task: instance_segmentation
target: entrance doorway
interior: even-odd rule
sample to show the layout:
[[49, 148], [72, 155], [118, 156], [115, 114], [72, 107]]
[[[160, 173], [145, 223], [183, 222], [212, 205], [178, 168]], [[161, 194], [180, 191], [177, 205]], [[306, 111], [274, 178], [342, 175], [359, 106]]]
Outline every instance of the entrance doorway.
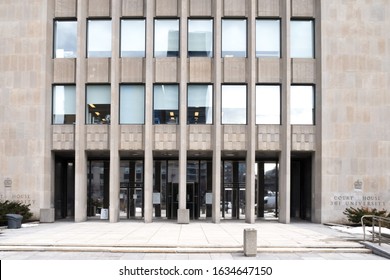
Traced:
[[[155, 218], [177, 219], [177, 212], [179, 204], [178, 198], [179, 188], [179, 164], [178, 160], [155, 160], [154, 165], [153, 205], [153, 214]], [[211, 206], [212, 180], [212, 166], [211, 161], [205, 160], [189, 160], [187, 163], [186, 207], [190, 213], [190, 219], [205, 219], [211, 216], [212, 211]]]
[[87, 216], [91, 218], [94, 217], [100, 217], [103, 209], [109, 209], [109, 192], [110, 162], [107, 160], [88, 160], [88, 191], [87, 212]]
[[223, 161], [223, 184], [221, 194], [221, 206], [220, 204], [222, 218], [227, 219], [245, 219], [245, 210], [246, 176], [246, 161]]
[[74, 159], [68, 159], [59, 157], [55, 157], [55, 189], [54, 193], [55, 199], [55, 218], [57, 219], [74, 218], [74, 211], [75, 189], [75, 170]]
[[256, 191], [255, 200], [255, 213], [258, 218], [271, 219], [278, 219], [278, 196], [279, 192], [278, 179], [278, 162], [275, 160], [271, 161], [256, 161], [256, 186], [255, 193]]
[[311, 198], [312, 190], [311, 192], [312, 184], [312, 155], [307, 153], [300, 154], [292, 154], [291, 161], [291, 209], [290, 207], [291, 214], [291, 218], [297, 218], [305, 220], [311, 220]]
[[144, 177], [144, 168], [142, 160], [122, 160], [120, 163], [120, 218], [127, 219], [142, 219], [144, 216], [144, 183], [143, 185]]

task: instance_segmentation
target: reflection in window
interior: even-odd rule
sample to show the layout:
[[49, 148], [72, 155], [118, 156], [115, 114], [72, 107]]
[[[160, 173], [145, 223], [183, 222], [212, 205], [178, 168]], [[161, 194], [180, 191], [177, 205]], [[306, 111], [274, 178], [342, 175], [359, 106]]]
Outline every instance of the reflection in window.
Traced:
[[188, 20], [188, 57], [213, 57], [213, 20]]
[[74, 124], [76, 120], [76, 87], [73, 85], [58, 85], [53, 87], [53, 124]]
[[145, 19], [138, 19], [136, 20], [121, 20], [121, 57], [145, 57]]
[[291, 20], [291, 58], [314, 58], [314, 24], [313, 20]]
[[314, 87], [310, 85], [293, 85], [291, 87], [290, 98], [291, 124], [314, 124]]
[[178, 85], [154, 85], [154, 99], [153, 103], [154, 113], [154, 124], [179, 124], [179, 112], [178, 108], [179, 104]]
[[111, 100], [110, 85], [88, 85], [86, 89], [87, 96], [86, 101], [87, 102], [86, 107], [86, 124], [110, 124], [110, 118]]
[[223, 19], [222, 22], [222, 57], [247, 57], [247, 21], [244, 19]]
[[212, 119], [213, 115], [212, 110], [213, 95], [212, 90], [212, 85], [188, 85], [188, 98], [187, 103], [188, 101], [187, 116], [187, 123], [192, 124], [212, 124]]
[[245, 85], [222, 85], [222, 124], [247, 124], [247, 115], [246, 111], [247, 103], [247, 93]]
[[280, 124], [280, 85], [256, 85], [256, 124]]
[[87, 47], [88, 45], [87, 54], [88, 57], [111, 57], [111, 43], [112, 39], [111, 34], [111, 20], [88, 20], [88, 36]]
[[280, 57], [280, 19], [260, 19], [256, 21], [256, 57]]
[[54, 58], [75, 58], [77, 55], [77, 21], [55, 21], [54, 26], [55, 30], [54, 49]]
[[120, 124], [144, 124], [144, 99], [145, 101], [144, 92], [144, 85], [122, 85], [120, 88]]
[[154, 57], [179, 57], [179, 19], [155, 19], [154, 40]]

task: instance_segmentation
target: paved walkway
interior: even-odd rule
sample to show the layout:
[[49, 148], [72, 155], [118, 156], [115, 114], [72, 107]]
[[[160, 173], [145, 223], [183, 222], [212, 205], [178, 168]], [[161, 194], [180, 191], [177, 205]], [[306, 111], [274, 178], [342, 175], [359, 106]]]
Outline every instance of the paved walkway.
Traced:
[[282, 224], [277, 222], [261, 221], [254, 224], [247, 224], [243, 222], [230, 222], [224, 221], [219, 224], [214, 224], [210, 222], [193, 222], [184, 226], [171, 221], [158, 221], [148, 224], [138, 221], [122, 221], [118, 223], [111, 223], [99, 220], [80, 223], [68, 222], [57, 222], [50, 224], [28, 224], [19, 229], [2, 229], [0, 236], [0, 251], [57, 251], [147, 253], [243, 253], [243, 233], [245, 228], [252, 228], [257, 230], [257, 240], [258, 252], [268, 253], [287, 252], [297, 253], [301, 252], [356, 253], [369, 253], [372, 252], [357, 240], [362, 237], [335, 230], [325, 225], [302, 222], [293, 222], [289, 224]]

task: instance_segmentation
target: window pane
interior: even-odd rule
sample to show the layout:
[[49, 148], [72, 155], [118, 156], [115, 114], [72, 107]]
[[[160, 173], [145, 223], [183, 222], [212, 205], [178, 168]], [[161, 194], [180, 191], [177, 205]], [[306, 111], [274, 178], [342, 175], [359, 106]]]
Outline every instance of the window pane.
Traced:
[[222, 57], [246, 57], [247, 45], [247, 25], [246, 20], [233, 19], [235, 20], [222, 20]]
[[87, 52], [88, 57], [111, 57], [111, 40], [112, 42], [111, 33], [111, 20], [88, 20], [88, 48]]
[[291, 121], [290, 119], [291, 124], [314, 124], [314, 86], [291, 86], [291, 96], [290, 100], [291, 112]]
[[280, 124], [280, 85], [257, 85], [256, 88], [256, 124]]
[[210, 85], [188, 85], [188, 97], [187, 104], [188, 102], [187, 115], [187, 123], [192, 124], [212, 124], [212, 119], [213, 115], [212, 108], [213, 107], [212, 103], [213, 99], [212, 86]]
[[144, 85], [122, 85], [120, 89], [120, 124], [144, 124], [144, 99], [145, 101], [144, 94]]
[[76, 87], [71, 85], [67, 86], [63, 86], [57, 85], [59, 86], [54, 86], [53, 91], [53, 124], [74, 124], [76, 120]]
[[160, 19], [155, 21], [154, 40], [154, 57], [179, 57], [179, 20], [168, 20]]
[[246, 103], [247, 105], [246, 96], [247, 94], [245, 85], [222, 85], [222, 124], [247, 124]]
[[86, 112], [87, 113], [86, 120], [86, 124], [110, 124], [110, 114], [111, 94], [109, 85], [87, 85]]
[[141, 19], [139, 20], [121, 20], [121, 57], [145, 57], [145, 20]]
[[280, 57], [280, 20], [256, 20], [256, 57]]
[[307, 20], [303, 21], [293, 20], [291, 23], [291, 58], [314, 58], [314, 43], [313, 20]]
[[75, 58], [77, 55], [77, 21], [55, 21], [55, 29], [54, 52], [54, 58]]
[[178, 124], [179, 119], [179, 112], [178, 108], [179, 104], [178, 87], [177, 85], [154, 85], [154, 124]]
[[193, 57], [213, 57], [213, 20], [189, 20], [188, 23], [188, 56]]

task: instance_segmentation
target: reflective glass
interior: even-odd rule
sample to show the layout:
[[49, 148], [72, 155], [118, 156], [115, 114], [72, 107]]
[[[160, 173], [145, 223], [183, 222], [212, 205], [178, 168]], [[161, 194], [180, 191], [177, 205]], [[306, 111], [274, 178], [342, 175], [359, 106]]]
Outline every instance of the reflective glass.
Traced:
[[137, 20], [121, 20], [121, 57], [145, 57], [145, 19], [139, 19]]
[[213, 20], [188, 20], [188, 56], [193, 57], [213, 57]]
[[213, 112], [212, 110], [213, 106], [213, 94], [211, 85], [188, 85], [188, 97], [187, 101], [188, 105], [187, 110], [187, 124], [212, 124]]
[[314, 87], [309, 85], [309, 86], [304, 85], [300, 86], [295, 85], [291, 86], [290, 99], [290, 106], [291, 118], [290, 120], [291, 124], [310, 124], [310, 125], [314, 124]]
[[245, 85], [222, 85], [222, 124], [247, 124], [247, 115], [246, 111], [247, 103], [247, 93]]
[[280, 57], [280, 20], [276, 19], [262, 19], [260, 20], [256, 20], [256, 57]]
[[314, 58], [314, 25], [312, 20], [291, 20], [291, 42], [290, 40], [291, 48], [291, 58]]
[[223, 19], [222, 22], [222, 57], [247, 57], [247, 21], [244, 19]]
[[280, 85], [256, 85], [256, 124], [280, 124]]
[[88, 85], [86, 88], [87, 97], [86, 100], [86, 124], [109, 124], [110, 122], [111, 97], [110, 86], [108, 85]]
[[73, 85], [58, 85], [53, 87], [53, 124], [74, 124], [76, 120], [76, 87]]
[[179, 20], [177, 19], [171, 20], [173, 19], [155, 19], [154, 40], [154, 57], [179, 57]]
[[55, 28], [54, 51], [54, 58], [73, 58], [77, 57], [77, 21], [55, 21], [54, 28]]
[[144, 86], [142, 85], [122, 85], [120, 88], [120, 124], [144, 124], [144, 109], [145, 105]]
[[111, 44], [112, 40], [111, 31], [111, 20], [88, 20], [88, 28], [87, 57], [111, 57], [111, 51], [112, 49]]
[[179, 104], [178, 85], [154, 85], [154, 98], [153, 102], [154, 114], [154, 124], [179, 124]]

